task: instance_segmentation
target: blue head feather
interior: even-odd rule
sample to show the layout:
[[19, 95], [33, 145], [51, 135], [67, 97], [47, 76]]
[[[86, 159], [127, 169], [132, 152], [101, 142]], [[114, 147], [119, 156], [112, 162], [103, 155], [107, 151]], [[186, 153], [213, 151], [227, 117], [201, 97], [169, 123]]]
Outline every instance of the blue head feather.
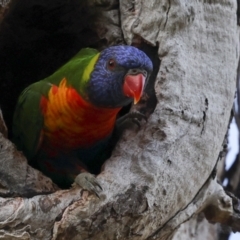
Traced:
[[[121, 107], [128, 104], [133, 100], [130, 98], [125, 96], [123, 92], [123, 87], [124, 77], [130, 69], [142, 69], [146, 71], [148, 76], [152, 73], [153, 66], [151, 61], [145, 53], [138, 49], [134, 47], [124, 45], [126, 46], [116, 46], [110, 47], [106, 49], [101, 52], [98, 60], [95, 65], [93, 72], [92, 72], [88, 87], [88, 97], [91, 103], [97, 106], [106, 107]], [[116, 66], [112, 71], [108, 67], [108, 63], [111, 58], [116, 62]]]

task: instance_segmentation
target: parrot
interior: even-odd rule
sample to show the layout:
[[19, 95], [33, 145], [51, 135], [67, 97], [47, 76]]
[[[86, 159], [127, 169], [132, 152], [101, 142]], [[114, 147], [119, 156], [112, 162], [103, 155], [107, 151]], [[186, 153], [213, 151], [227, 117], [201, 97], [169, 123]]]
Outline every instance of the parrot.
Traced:
[[74, 182], [83, 188], [97, 194], [102, 189], [94, 174], [89, 171], [91, 165], [98, 161], [109, 143], [116, 123], [118, 114], [121, 108], [132, 103], [136, 104], [140, 99], [153, 68], [150, 58], [142, 51], [132, 46], [125, 45], [110, 46], [101, 51], [91, 48], [83, 48], [71, 59], [50, 76], [32, 84], [25, 89], [18, 98], [13, 117], [13, 136], [12, 140], [18, 149], [23, 152], [30, 163], [52, 179], [58, 186], [69, 187]]

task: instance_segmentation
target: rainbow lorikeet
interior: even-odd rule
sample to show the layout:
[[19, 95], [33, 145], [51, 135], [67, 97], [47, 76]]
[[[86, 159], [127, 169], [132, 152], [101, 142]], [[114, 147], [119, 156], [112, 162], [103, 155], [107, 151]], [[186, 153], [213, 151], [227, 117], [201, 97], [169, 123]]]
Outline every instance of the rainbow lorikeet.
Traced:
[[86, 171], [91, 164], [99, 158], [109, 142], [115, 125], [117, 115], [122, 107], [132, 102], [137, 103], [142, 95], [145, 84], [151, 73], [153, 67], [151, 61], [145, 53], [132, 46], [115, 46], [104, 49], [102, 52], [89, 48], [83, 49], [73, 58], [50, 76], [42, 80], [31, 85], [23, 91], [19, 98], [14, 114], [13, 125], [13, 141], [17, 146], [19, 150], [22, 150], [30, 162], [37, 166], [56, 183], [62, 186], [66, 186], [72, 183], [77, 178], [76, 182], [84, 188], [93, 191], [99, 186], [94, 176]]

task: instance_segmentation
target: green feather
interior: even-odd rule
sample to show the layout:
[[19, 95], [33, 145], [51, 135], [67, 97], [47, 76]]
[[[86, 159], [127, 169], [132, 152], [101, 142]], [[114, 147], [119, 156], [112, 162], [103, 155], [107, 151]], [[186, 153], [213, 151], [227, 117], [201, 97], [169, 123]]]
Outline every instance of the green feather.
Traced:
[[31, 85], [23, 91], [18, 100], [15, 110], [13, 120], [13, 130], [14, 136], [13, 141], [17, 146], [21, 150], [26, 154], [27, 158], [31, 159], [36, 153], [40, 138], [41, 131], [43, 126], [43, 117], [40, 106], [40, 103], [42, 96], [48, 97], [48, 93], [52, 85], [53, 84], [58, 86], [64, 77], [67, 79], [67, 83], [73, 87], [83, 96], [84, 96], [86, 84], [88, 82], [90, 75], [94, 68], [95, 62], [97, 61], [99, 54], [97, 50], [89, 48], [85, 48], [87, 49], [83, 49], [68, 62], [50, 76], [42, 80]]
[[14, 113], [13, 122], [13, 128], [14, 136], [13, 141], [17, 146], [20, 150], [24, 151], [27, 158], [31, 159], [35, 155], [39, 141], [41, 131], [43, 124], [43, 118], [40, 107], [40, 101], [42, 96], [50, 89], [50, 85], [45, 83], [44, 84], [39, 82], [31, 86], [24, 90], [20, 96]]
[[[42, 80], [45, 82], [49, 82], [58, 86], [62, 79], [65, 78], [67, 79], [67, 83], [73, 87], [80, 93], [84, 95], [85, 93], [85, 89], [87, 81], [88, 82], [90, 74], [93, 70], [96, 62], [98, 58], [99, 53], [97, 50], [89, 48], [85, 48], [78, 52], [78, 54], [74, 56], [71, 60], [64, 65], [58, 70], [50, 76]], [[86, 79], [86, 74], [84, 74], [86, 69], [88, 70], [88, 79]], [[93, 62], [91, 61], [94, 60]]]

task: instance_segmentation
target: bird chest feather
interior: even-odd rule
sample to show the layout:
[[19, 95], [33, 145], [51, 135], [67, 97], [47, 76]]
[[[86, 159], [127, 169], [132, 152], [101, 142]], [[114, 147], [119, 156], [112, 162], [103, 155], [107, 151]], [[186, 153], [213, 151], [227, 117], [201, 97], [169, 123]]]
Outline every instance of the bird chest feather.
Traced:
[[100, 140], [104, 139], [110, 135], [114, 127], [117, 114], [121, 108], [116, 108], [112, 109], [108, 108], [101, 108], [93, 106], [92, 104], [85, 101], [74, 88], [67, 86], [67, 81], [64, 77], [59, 86], [53, 85], [52, 86], [48, 94], [48, 98], [42, 96], [41, 103], [41, 109], [44, 117], [43, 138], [43, 144], [52, 146], [51, 148], [66, 150], [74, 150], [80, 148], [86, 148], [90, 147]]

